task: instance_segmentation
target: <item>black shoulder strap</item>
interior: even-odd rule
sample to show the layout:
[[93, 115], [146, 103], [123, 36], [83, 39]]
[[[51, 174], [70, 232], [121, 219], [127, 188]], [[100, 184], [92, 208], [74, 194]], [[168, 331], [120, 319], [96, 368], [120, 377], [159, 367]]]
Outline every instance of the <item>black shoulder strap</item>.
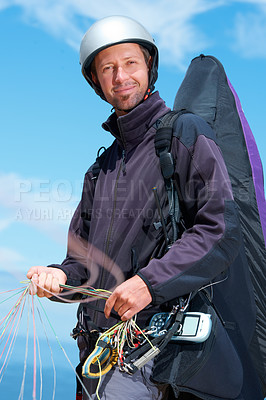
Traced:
[[[103, 146], [98, 150], [96, 160], [94, 164], [92, 165], [91, 169], [90, 169], [93, 175], [93, 179], [96, 181], [98, 177], [101, 170], [102, 164], [105, 158], [106, 152], [106, 148]], [[103, 151], [102, 153], [100, 152]]]
[[155, 136], [154, 143], [155, 141], [155, 149], [156, 153], [159, 158], [162, 175], [163, 176], [168, 197], [169, 207], [169, 215], [171, 220], [173, 231], [173, 236], [171, 242], [173, 243], [177, 240], [179, 231], [178, 226], [180, 222], [181, 216], [178, 195], [174, 185], [173, 177], [175, 168], [175, 162], [172, 155], [171, 150], [174, 123], [179, 116], [187, 112], [185, 109], [180, 111], [171, 111], [156, 121], [156, 125], [155, 126], [157, 130]]
[[174, 124], [178, 117], [184, 114], [189, 112], [188, 110], [184, 109], [177, 111], [171, 111], [166, 114], [157, 120], [155, 124], [156, 131], [155, 138], [155, 147], [156, 153], [159, 157], [161, 153], [165, 151], [170, 152], [171, 148], [172, 139], [173, 133], [173, 128]]

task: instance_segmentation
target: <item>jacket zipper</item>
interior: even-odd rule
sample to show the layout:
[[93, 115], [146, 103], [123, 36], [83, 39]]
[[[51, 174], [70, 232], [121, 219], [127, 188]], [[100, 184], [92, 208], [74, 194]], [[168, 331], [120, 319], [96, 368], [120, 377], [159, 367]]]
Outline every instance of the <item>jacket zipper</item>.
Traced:
[[[125, 170], [124, 169], [124, 160], [122, 157], [122, 161], [119, 168], [115, 184], [114, 197], [112, 212], [110, 225], [109, 226], [107, 237], [105, 249], [105, 255], [108, 255], [110, 242], [111, 235], [114, 221], [114, 217], [116, 208], [117, 198], [117, 191], [118, 181], [120, 177], [121, 171]], [[102, 284], [102, 279], [101, 282]]]
[[[125, 161], [126, 157], [126, 153], [124, 149], [122, 151], [122, 161], [119, 168], [116, 179], [115, 183], [114, 196], [113, 206], [112, 211], [111, 220], [108, 231], [104, 253], [104, 255], [108, 256], [110, 241], [112, 231], [113, 227], [115, 213], [117, 200], [117, 191], [118, 183], [120, 176], [122, 170], [123, 174], [125, 173], [126, 167]], [[104, 269], [103, 267], [101, 274], [100, 281], [100, 289], [102, 286], [104, 274]], [[96, 326], [97, 324], [97, 316], [98, 312], [94, 311], [93, 323], [94, 322]], [[105, 263], [105, 258], [104, 256], [103, 266], [104, 268]], [[98, 305], [98, 301], [96, 301], [96, 308]]]
[[[118, 118], [117, 122], [120, 135], [122, 143], [122, 161], [120, 165], [115, 184], [114, 198], [113, 207], [110, 225], [108, 231], [105, 249], [105, 254], [108, 255], [109, 245], [114, 219], [114, 214], [116, 209], [117, 193], [117, 187], [119, 178], [122, 170], [124, 176], [126, 172], [126, 142], [124, 137], [123, 132], [119, 118]], [[101, 279], [103, 276], [103, 272], [101, 277]], [[102, 284], [102, 278], [100, 283]]]
[[126, 161], [125, 163], [126, 157], [126, 153], [124, 149], [122, 151], [122, 171], [124, 176], [126, 172]]
[[[119, 168], [116, 179], [115, 185], [113, 206], [111, 220], [108, 231], [107, 236], [104, 254], [108, 256], [110, 241], [113, 226], [116, 207], [117, 195], [117, 191], [118, 181], [120, 177], [121, 171], [123, 172], [123, 176], [126, 172], [126, 162], [125, 164], [126, 156], [126, 143], [123, 134], [123, 130], [120, 123], [119, 119], [117, 120], [118, 128], [120, 133], [121, 139], [123, 145], [122, 150], [122, 161]], [[100, 280], [100, 289], [102, 286], [104, 275], [104, 268], [102, 270]], [[94, 314], [93, 322], [97, 325], [97, 311], [95, 311]], [[104, 267], [105, 263], [105, 257], [104, 259], [103, 266]], [[98, 302], [96, 300], [96, 307]]]

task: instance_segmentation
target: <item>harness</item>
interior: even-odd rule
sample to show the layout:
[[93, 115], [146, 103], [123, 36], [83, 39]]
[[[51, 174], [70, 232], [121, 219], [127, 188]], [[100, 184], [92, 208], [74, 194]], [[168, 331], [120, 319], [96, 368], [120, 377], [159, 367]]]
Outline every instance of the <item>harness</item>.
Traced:
[[146, 342], [142, 344], [136, 349], [127, 352], [126, 356], [124, 360], [124, 365], [119, 369], [130, 374], [133, 374], [160, 353], [170, 341], [175, 333], [179, 332], [182, 325], [184, 317], [184, 313], [188, 303], [185, 302], [183, 298], [179, 298], [178, 303], [172, 310], [169, 314], [169, 318], [167, 324], [161, 332], [161, 334], [153, 338], [150, 342]]
[[173, 134], [173, 127], [175, 122], [179, 116], [187, 112], [185, 109], [178, 112], [172, 110], [156, 121], [155, 126], [157, 128], [154, 142], [156, 154], [159, 158], [162, 175], [164, 179], [165, 187], [167, 193], [169, 206], [168, 210], [168, 214], [170, 218], [172, 229], [172, 238], [170, 239], [166, 230], [165, 222], [162, 213], [156, 189], [154, 187], [154, 194], [157, 207], [160, 216], [165, 239], [166, 249], [167, 251], [178, 238], [181, 224], [183, 225], [183, 221], [181, 219], [181, 213], [176, 185], [175, 186], [174, 180], [175, 162], [171, 150]]
[[[98, 337], [94, 348], [85, 361], [79, 365], [79, 372], [83, 377], [92, 378], [98, 378], [109, 372], [113, 366], [118, 362], [120, 371], [125, 372], [132, 375], [161, 352], [173, 337], [180, 332], [183, 324], [184, 314], [189, 302], [184, 300], [183, 298], [179, 298], [177, 304], [168, 315], [167, 322], [162, 324], [160, 328], [150, 325], [142, 331], [135, 330], [133, 339], [123, 337], [125, 345], [121, 347], [121, 352], [118, 353], [118, 345], [120, 334], [117, 335], [119, 323], [105, 332], [102, 333], [98, 332]], [[126, 336], [130, 328], [122, 333]], [[156, 336], [154, 334], [156, 330]]]
[[[156, 187], [152, 188], [164, 236], [165, 246], [165, 253], [169, 250], [174, 242], [178, 239], [180, 232], [180, 227], [184, 228], [179, 202], [177, 188], [174, 182], [175, 161], [171, 152], [174, 123], [180, 115], [187, 112], [185, 109], [178, 112], [172, 110], [156, 121], [154, 125], [156, 130], [154, 142], [156, 155], [158, 156], [162, 174], [168, 199], [168, 215], [167, 220], [170, 220], [172, 231], [170, 236], [167, 230], [166, 225]], [[173, 335], [177, 333], [182, 325], [186, 301], [181, 297], [170, 313], [167, 325], [161, 334], [148, 340], [140, 340], [134, 349], [127, 347], [122, 361], [120, 360], [119, 367], [121, 371], [133, 374], [162, 351], [169, 342]], [[118, 355], [111, 342], [105, 337], [101, 339], [101, 332], [98, 331], [98, 338], [94, 349], [84, 363], [80, 363], [76, 370], [81, 380], [83, 376], [91, 378], [98, 378], [109, 371], [118, 360]], [[96, 183], [106, 156], [106, 149], [102, 146], [98, 151], [96, 161], [89, 170], [93, 175], [92, 179]], [[86, 335], [85, 329], [80, 329], [79, 322], [77, 326], [73, 331], [72, 337], [76, 338], [79, 334]], [[76, 399], [82, 399], [82, 388], [77, 379], [77, 395]], [[95, 307], [90, 305], [90, 308], [95, 309]]]

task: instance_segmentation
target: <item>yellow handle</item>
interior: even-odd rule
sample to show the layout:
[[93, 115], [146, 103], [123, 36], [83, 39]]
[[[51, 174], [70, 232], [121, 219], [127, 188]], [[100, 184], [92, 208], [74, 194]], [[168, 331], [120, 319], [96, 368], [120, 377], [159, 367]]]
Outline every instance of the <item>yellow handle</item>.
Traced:
[[[94, 350], [88, 357], [85, 362], [82, 369], [82, 376], [89, 378], [98, 378], [103, 375], [110, 371], [112, 367], [116, 364], [118, 359], [118, 355], [117, 350], [112, 348], [107, 337], [103, 337], [105, 338], [99, 340], [96, 345]], [[93, 367], [98, 369], [95, 373], [90, 369]]]

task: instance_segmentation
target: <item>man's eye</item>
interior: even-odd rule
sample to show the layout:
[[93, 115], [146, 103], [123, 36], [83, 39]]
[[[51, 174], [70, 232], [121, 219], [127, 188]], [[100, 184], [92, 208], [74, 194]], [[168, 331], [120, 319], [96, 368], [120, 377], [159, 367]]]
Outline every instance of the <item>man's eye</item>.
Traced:
[[111, 71], [112, 67], [113, 66], [106, 66], [103, 68], [103, 72], [106, 72]]

